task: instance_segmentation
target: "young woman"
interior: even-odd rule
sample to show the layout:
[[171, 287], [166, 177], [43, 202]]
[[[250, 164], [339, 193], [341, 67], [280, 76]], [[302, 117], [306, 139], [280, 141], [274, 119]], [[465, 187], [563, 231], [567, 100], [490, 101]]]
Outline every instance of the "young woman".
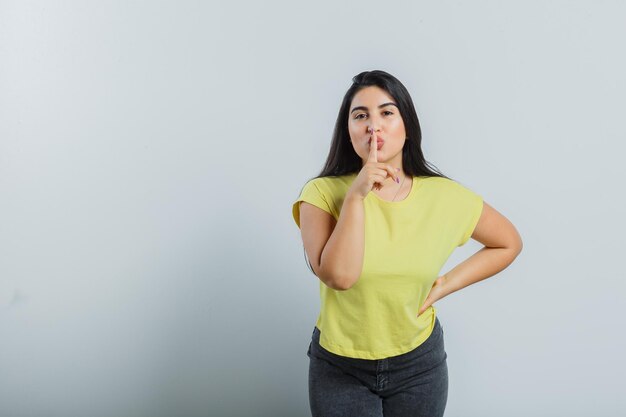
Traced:
[[[443, 416], [447, 401], [448, 375], [443, 329], [433, 303], [460, 289], [494, 275], [508, 266], [522, 250], [521, 237], [509, 220], [485, 202], [479, 194], [429, 167], [421, 149], [421, 130], [411, 97], [402, 83], [387, 72], [377, 70], [363, 72], [354, 77], [340, 108], [328, 157], [321, 173], [306, 183], [292, 208], [293, 217], [300, 230], [309, 266], [320, 281], [321, 307], [307, 352], [309, 359], [309, 400], [313, 417], [344, 416], [415, 416], [432, 417]], [[440, 270], [455, 248], [466, 243], [471, 237], [485, 246], [449, 272], [439, 276]]]

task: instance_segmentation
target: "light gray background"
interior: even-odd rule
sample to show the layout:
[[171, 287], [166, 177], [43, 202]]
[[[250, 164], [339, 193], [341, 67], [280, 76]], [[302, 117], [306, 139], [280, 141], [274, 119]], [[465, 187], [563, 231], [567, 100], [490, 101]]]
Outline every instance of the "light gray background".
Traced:
[[[308, 416], [307, 349], [319, 306], [318, 281], [306, 265], [299, 231], [291, 216], [291, 206], [305, 181], [318, 173], [326, 157], [339, 104], [354, 74], [378, 68], [397, 76], [411, 92], [422, 125], [425, 157], [442, 171], [469, 186], [514, 223], [524, 239], [524, 251], [507, 270], [435, 303], [446, 332], [450, 386], [446, 416], [624, 416], [624, 358], [624, 219], [626, 59], [623, 52], [625, 4], [618, 1], [257, 2], [141, 1], [19, 1], [0, 1], [0, 416]], [[481, 247], [472, 240], [453, 254], [442, 274]]]

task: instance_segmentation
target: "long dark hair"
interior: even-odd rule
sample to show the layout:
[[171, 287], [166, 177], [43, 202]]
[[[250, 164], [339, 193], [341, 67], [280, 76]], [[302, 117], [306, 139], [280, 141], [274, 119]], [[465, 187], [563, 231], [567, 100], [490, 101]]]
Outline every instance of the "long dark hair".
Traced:
[[418, 117], [410, 95], [404, 85], [392, 75], [382, 70], [363, 71], [352, 78], [352, 84], [345, 94], [336, 120], [329, 153], [324, 166], [320, 173], [314, 178], [345, 175], [359, 172], [362, 168], [362, 160], [353, 148], [348, 129], [348, 121], [350, 105], [356, 93], [368, 86], [376, 86], [386, 91], [396, 102], [401, 116], [403, 120], [407, 137], [402, 152], [402, 161], [404, 173], [410, 176], [444, 177], [450, 179], [431, 164], [425, 160], [421, 147], [422, 136]]
[[[410, 176], [441, 177], [451, 179], [442, 173], [435, 167], [425, 160], [421, 147], [422, 136], [418, 117], [410, 95], [405, 87], [397, 78], [382, 70], [363, 71], [352, 78], [352, 84], [345, 94], [336, 121], [329, 153], [324, 166], [320, 173], [315, 178], [346, 175], [359, 172], [362, 168], [362, 160], [354, 150], [349, 134], [348, 126], [349, 108], [355, 94], [362, 89], [369, 86], [376, 86], [386, 91], [396, 102], [401, 116], [403, 120], [407, 137], [402, 152], [403, 169], [405, 174]], [[304, 255], [310, 270], [315, 273], [304, 249]]]

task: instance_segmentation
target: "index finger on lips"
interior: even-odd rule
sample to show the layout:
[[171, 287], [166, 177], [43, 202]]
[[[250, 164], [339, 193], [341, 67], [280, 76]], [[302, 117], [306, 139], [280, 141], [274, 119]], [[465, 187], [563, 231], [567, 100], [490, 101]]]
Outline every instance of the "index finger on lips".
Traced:
[[371, 128], [370, 133], [370, 147], [369, 158], [367, 158], [371, 161], [378, 162], [377, 159], [377, 141], [375, 140], [373, 128]]

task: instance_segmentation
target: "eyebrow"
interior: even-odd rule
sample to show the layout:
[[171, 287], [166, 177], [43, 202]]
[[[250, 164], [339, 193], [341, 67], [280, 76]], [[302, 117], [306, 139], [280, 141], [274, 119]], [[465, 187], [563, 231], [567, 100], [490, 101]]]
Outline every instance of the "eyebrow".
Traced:
[[[365, 106], [357, 106], [352, 109], [350, 113], [351, 115], [354, 111], [359, 110], [367, 110], [369, 109]], [[395, 103], [391, 102], [387, 102], [378, 106], [378, 108], [381, 108], [390, 105], [397, 106]]]

